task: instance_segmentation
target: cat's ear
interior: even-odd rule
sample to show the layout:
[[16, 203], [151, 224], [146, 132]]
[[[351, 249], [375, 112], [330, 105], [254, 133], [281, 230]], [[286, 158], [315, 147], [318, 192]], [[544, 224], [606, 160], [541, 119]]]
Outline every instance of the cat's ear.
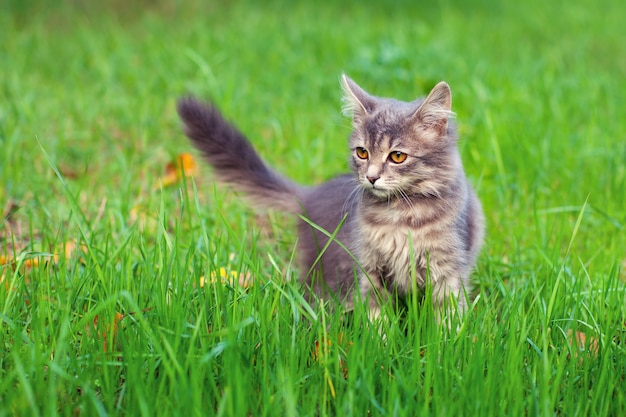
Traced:
[[433, 88], [430, 93], [415, 112], [413, 118], [422, 130], [433, 131], [440, 136], [446, 133], [447, 129], [448, 119], [455, 116], [451, 109], [451, 90], [447, 83], [442, 81]]
[[344, 74], [342, 74], [341, 81], [343, 96], [342, 100], [343, 104], [342, 109], [343, 114], [349, 117], [351, 116], [355, 122], [361, 119], [373, 110], [375, 103], [375, 98], [369, 94], [355, 83], [354, 81]]

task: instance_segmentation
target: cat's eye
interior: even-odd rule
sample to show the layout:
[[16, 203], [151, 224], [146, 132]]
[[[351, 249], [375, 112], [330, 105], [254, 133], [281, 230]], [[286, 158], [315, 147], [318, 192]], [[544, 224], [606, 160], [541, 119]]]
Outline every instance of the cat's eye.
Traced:
[[369, 155], [368, 151], [365, 148], [361, 147], [357, 147], [356, 150], [356, 155], [361, 159], [367, 159]]
[[389, 159], [393, 162], [397, 164], [401, 163], [405, 161], [407, 157], [407, 154], [399, 151], [394, 151], [389, 154]]

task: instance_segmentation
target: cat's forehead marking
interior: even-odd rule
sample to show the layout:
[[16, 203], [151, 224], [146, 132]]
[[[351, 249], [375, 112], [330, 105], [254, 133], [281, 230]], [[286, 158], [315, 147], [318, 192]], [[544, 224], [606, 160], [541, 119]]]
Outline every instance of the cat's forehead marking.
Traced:
[[372, 145], [374, 145], [372, 151], [374, 153], [384, 162], [387, 158], [387, 154], [391, 146], [392, 141], [392, 137], [386, 133], [382, 133], [377, 137], [372, 137]]
[[398, 114], [385, 109], [380, 111], [379, 111], [370, 117], [365, 124], [365, 128], [368, 134], [372, 138], [391, 137], [395, 137], [399, 135], [402, 129], [401, 119]]

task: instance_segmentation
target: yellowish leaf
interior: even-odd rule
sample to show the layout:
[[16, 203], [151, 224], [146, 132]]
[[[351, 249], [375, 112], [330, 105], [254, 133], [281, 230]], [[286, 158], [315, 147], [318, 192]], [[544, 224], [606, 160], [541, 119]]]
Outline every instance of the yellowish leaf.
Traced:
[[184, 179], [196, 175], [198, 170], [197, 165], [192, 155], [188, 153], [182, 153], [177, 156], [176, 160], [171, 162], [166, 165], [164, 175], [160, 178], [160, 182], [156, 184], [154, 188], [157, 189], [161, 187], [166, 187], [178, 183]]
[[[342, 352], [338, 357], [339, 365], [341, 369], [343, 377], [346, 379], [348, 378], [348, 369], [345, 356], [350, 348], [354, 343], [350, 341], [346, 341], [343, 333], [339, 333], [337, 340], [337, 344]], [[325, 343], [320, 344], [320, 342], [316, 340], [315, 345], [312, 351], [312, 357], [317, 362], [323, 363], [325, 359], [329, 356], [332, 343], [331, 339], [325, 339]]]
[[600, 347], [598, 339], [592, 336], [587, 336], [584, 332], [578, 331], [574, 331], [570, 330], [567, 334], [569, 343], [572, 348], [573, 356], [583, 361], [584, 355], [593, 356], [598, 356]]
[[137, 225], [140, 230], [146, 232], [153, 232], [158, 229], [158, 225], [157, 214], [151, 214], [150, 212], [140, 205], [132, 207], [129, 213], [128, 221], [130, 225]]
[[78, 246], [77, 241], [73, 240], [71, 241], [63, 242], [61, 250], [55, 253], [54, 258], [55, 263], [58, 263], [61, 257], [67, 260], [72, 258], [72, 256], [81, 256], [87, 253], [88, 250], [86, 245], [82, 244]]
[[116, 312], [113, 321], [112, 330], [110, 323], [105, 323], [104, 326], [99, 325], [99, 316], [97, 315], [94, 317], [93, 324], [95, 331], [101, 336], [103, 343], [103, 348], [104, 352], [117, 349], [116, 342], [117, 333], [118, 327], [118, 323], [125, 317], [123, 313]]

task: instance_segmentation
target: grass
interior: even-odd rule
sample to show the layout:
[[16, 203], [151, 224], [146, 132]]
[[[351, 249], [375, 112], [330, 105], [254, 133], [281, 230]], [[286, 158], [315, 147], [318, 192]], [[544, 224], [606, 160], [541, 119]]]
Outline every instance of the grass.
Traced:
[[[626, 293], [625, 289], [626, 163], [626, 90], [622, 19], [626, 8], [618, 2], [497, 2], [490, 0], [459, 4], [443, 1], [420, 5], [408, 1], [385, 5], [374, 2], [260, 3], [241, 1], [210, 4], [168, 1], [102, 4], [70, 1], [52, 6], [44, 2], [8, 0], [0, 8], [0, 176], [0, 259], [0, 415], [529, 415], [626, 415]], [[190, 92], [213, 100], [248, 134], [266, 160], [301, 183], [317, 183], [346, 170], [348, 121], [340, 116], [339, 75], [343, 70], [372, 93], [410, 100], [444, 78], [452, 87], [466, 169], [484, 204], [490, 230], [476, 273], [477, 297], [458, 333], [435, 326], [428, 302], [410, 298], [402, 311], [390, 310], [385, 343], [368, 328], [363, 308], [344, 316], [319, 303], [308, 305], [294, 279], [295, 234], [280, 215], [259, 218], [230, 192], [213, 186], [208, 168], [177, 185], [161, 186], [165, 165], [189, 149], [175, 113], [175, 99]], [[254, 281], [249, 288], [218, 277], [232, 272]]]

